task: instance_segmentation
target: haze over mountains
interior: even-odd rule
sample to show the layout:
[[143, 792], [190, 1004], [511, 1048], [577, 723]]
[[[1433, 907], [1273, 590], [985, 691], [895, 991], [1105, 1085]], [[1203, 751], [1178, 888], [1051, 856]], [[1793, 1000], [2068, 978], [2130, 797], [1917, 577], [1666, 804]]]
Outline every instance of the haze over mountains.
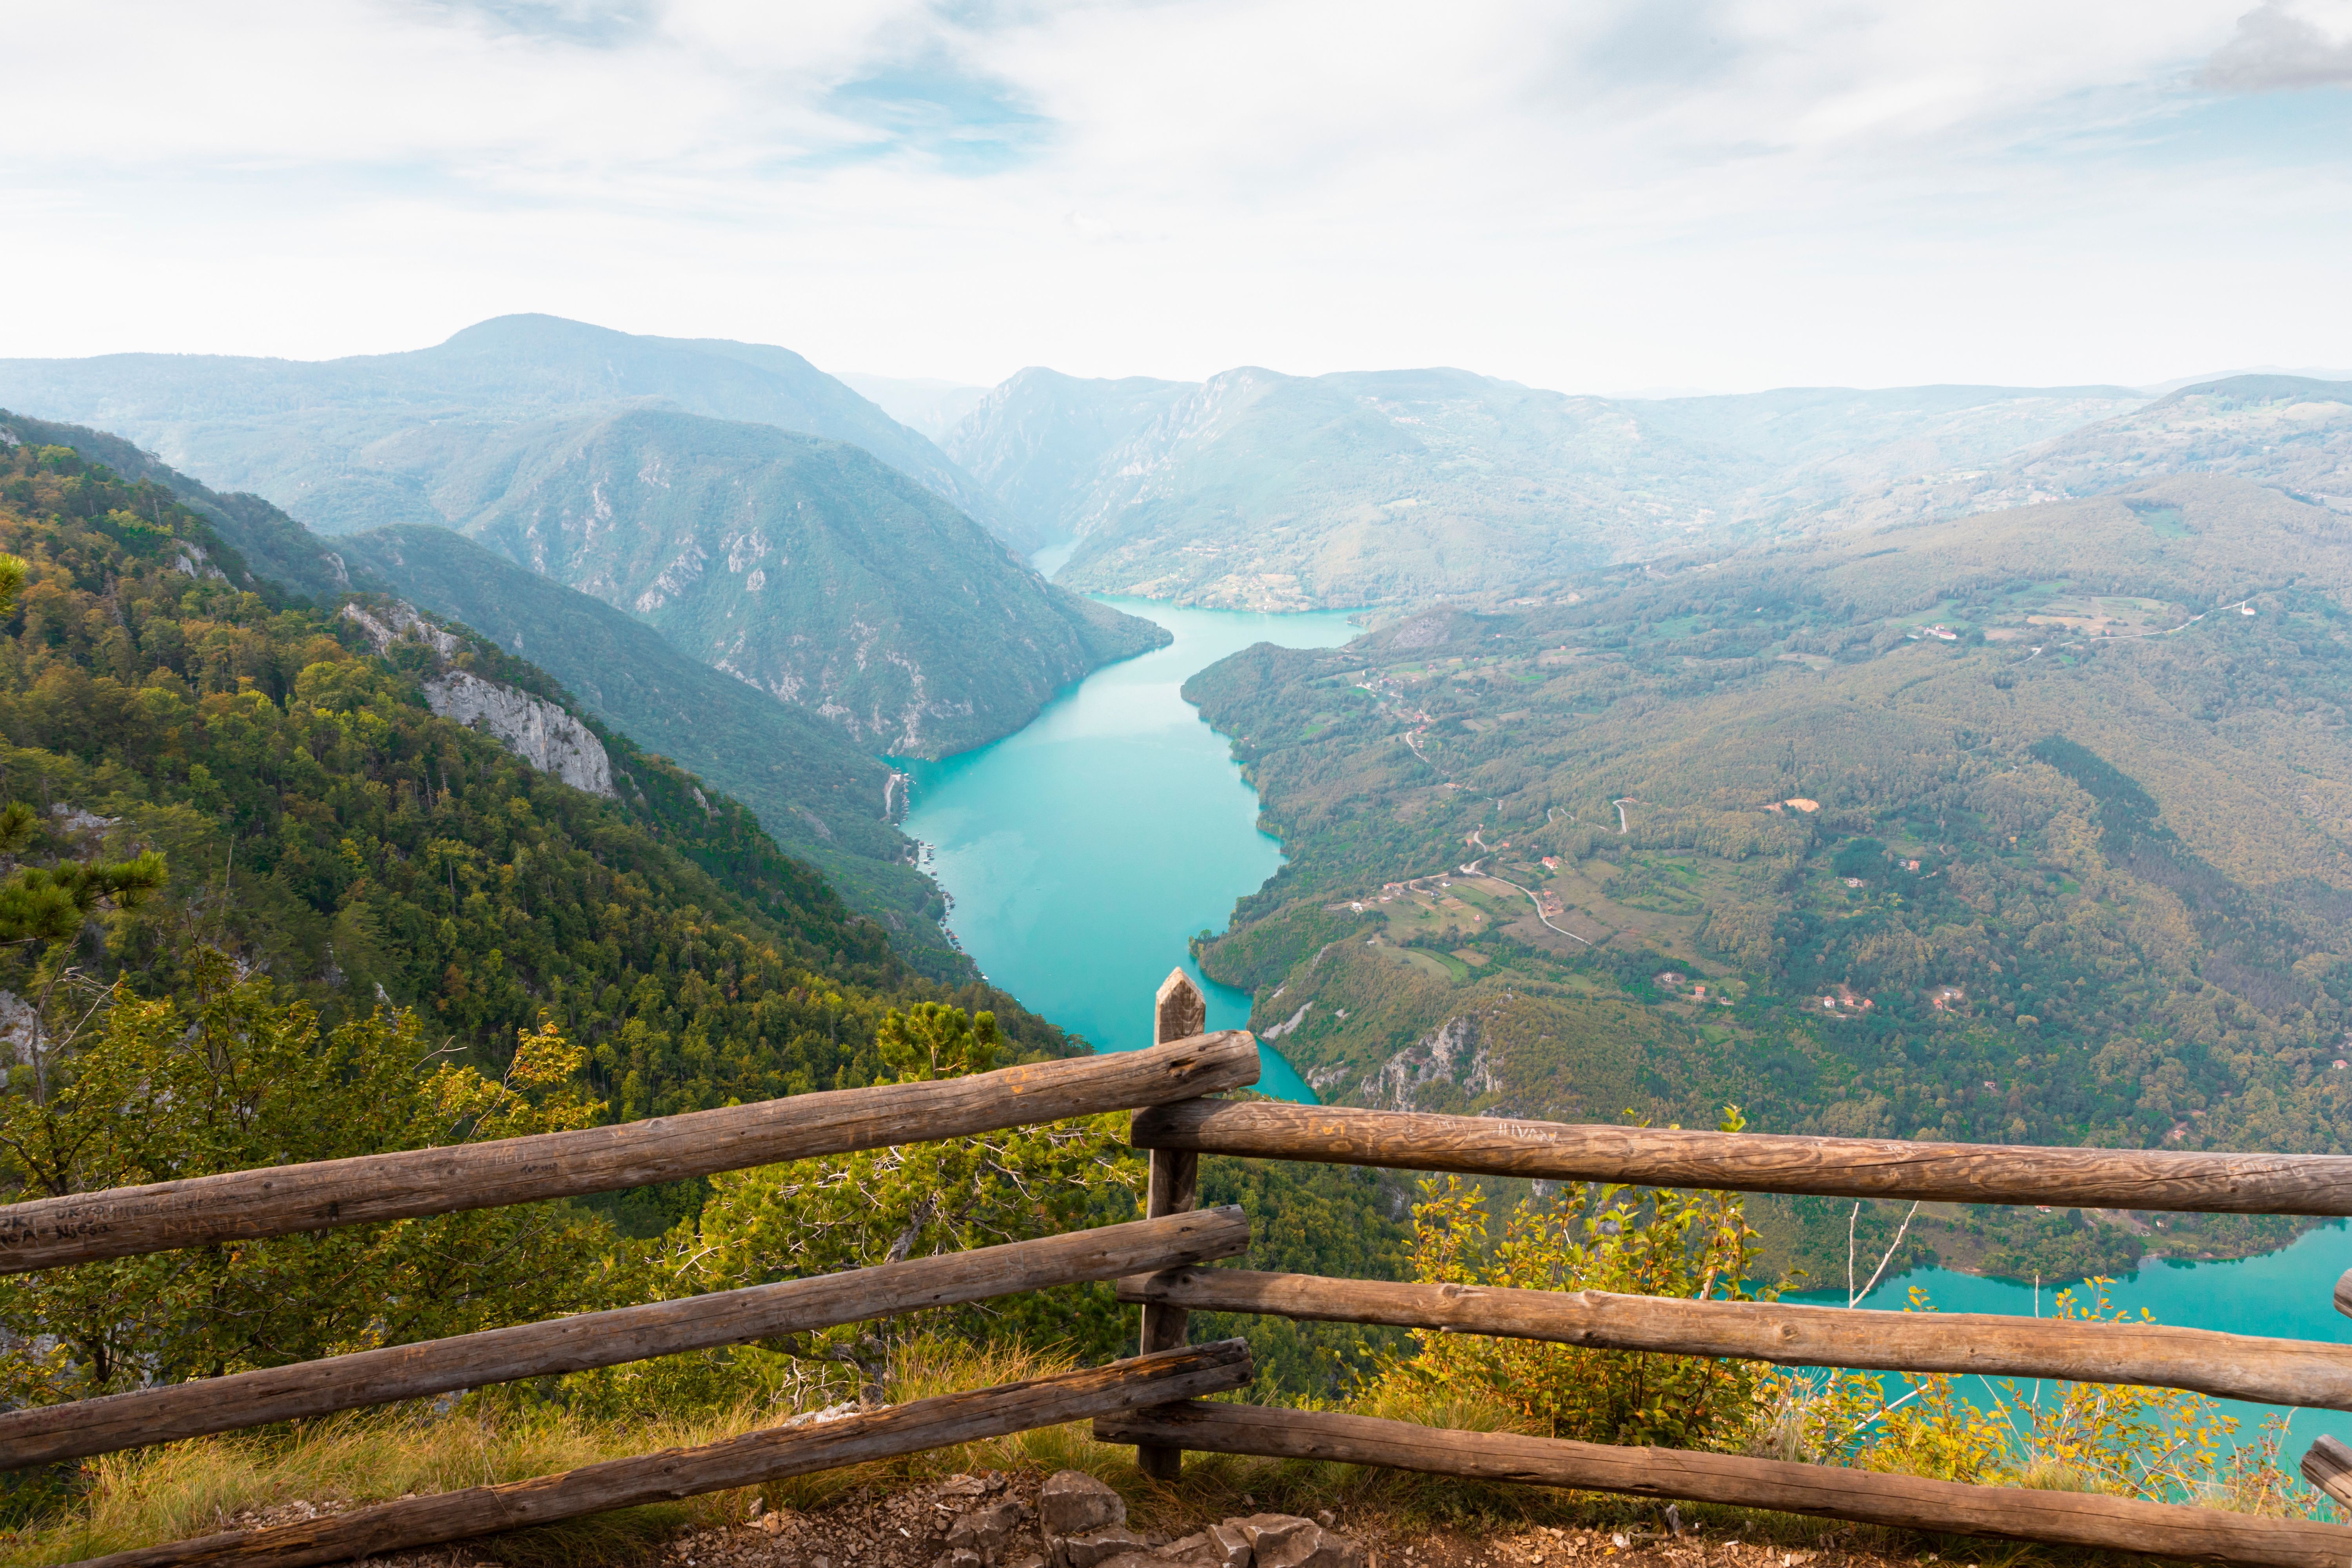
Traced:
[[645, 409], [528, 426], [445, 474], [433, 494], [459, 530], [538, 572], [641, 617], [697, 659], [840, 724], [858, 745], [885, 753], [937, 756], [975, 746], [1021, 727], [1055, 690], [1103, 663], [1161, 645], [1167, 636], [1143, 621], [1052, 587], [939, 495], [856, 447], [751, 425]]
[[[117, 431], [218, 489], [255, 491], [323, 532], [420, 521], [478, 531], [508, 472], [545, 469], [552, 445], [628, 410], [751, 425], [848, 443], [966, 514], [1018, 554], [1065, 542], [1062, 585], [1209, 605], [1285, 609], [1518, 595], [1603, 564], [1774, 536], [2063, 499], [2175, 472], [2228, 472], [2316, 498], [2352, 492], [2340, 475], [2347, 384], [2263, 372], [2153, 392], [2123, 386], [1827, 388], [1653, 399], [1583, 397], [1444, 368], [1292, 375], [1245, 366], [1195, 383], [1139, 377], [1091, 381], [1033, 367], [990, 391], [950, 382], [824, 373], [780, 346], [632, 335], [542, 315], [484, 321], [428, 350], [311, 363], [214, 356], [116, 355], [80, 361], [0, 361], [0, 405]], [[555, 566], [542, 545], [531, 562], [640, 615], [657, 579], [668, 561], [633, 575], [612, 560]], [[808, 679], [714, 625], [695, 633], [698, 651], [773, 688]], [[743, 440], [707, 432], [697, 446], [747, 464], [761, 464]], [[837, 704], [866, 735], [889, 727], [864, 699]], [[674, 510], [661, 537], [685, 550]], [[521, 560], [509, 532], [496, 546]]]
[[2351, 495], [2352, 384], [2263, 374], [2200, 384], [2156, 398], [2126, 387], [1811, 389], [1654, 400], [1579, 398], [1443, 369], [1296, 378], [1244, 368], [1196, 384], [1145, 380], [1085, 381], [1032, 369], [1007, 381], [944, 439], [945, 449], [1008, 509], [1077, 542], [1057, 580], [1071, 586], [1265, 609], [1298, 609], [1526, 593], [1596, 566], [1693, 547], [1725, 548], [1781, 533], [1946, 516], [2087, 495], [2174, 473], [2225, 472], [2315, 499]]
[[1748, 534], [1895, 478], [1991, 460], [2146, 401], [2127, 389], [1929, 387], [1871, 393], [1803, 390], [1645, 403], [1566, 395], [1447, 369], [1293, 377], [1245, 367], [1195, 384], [1134, 379], [1090, 382], [1031, 369], [1007, 382], [947, 437], [948, 451], [1011, 509], [1078, 542], [1061, 580], [1076, 586], [1269, 610], [1409, 602], [1433, 595], [1490, 594], [1683, 545], [1700, 534]]
[[986, 522], [994, 521], [992, 498], [975, 489], [932, 444], [786, 348], [721, 341], [649, 338], [538, 314], [484, 321], [426, 350], [318, 362], [199, 355], [117, 354], [80, 360], [0, 360], [0, 404], [42, 417], [75, 422], [123, 436], [216, 489], [255, 491], [320, 531], [339, 533], [387, 522], [445, 521], [426, 493], [439, 472], [516, 425], [585, 408], [654, 405], [722, 419], [751, 422], [856, 444]]

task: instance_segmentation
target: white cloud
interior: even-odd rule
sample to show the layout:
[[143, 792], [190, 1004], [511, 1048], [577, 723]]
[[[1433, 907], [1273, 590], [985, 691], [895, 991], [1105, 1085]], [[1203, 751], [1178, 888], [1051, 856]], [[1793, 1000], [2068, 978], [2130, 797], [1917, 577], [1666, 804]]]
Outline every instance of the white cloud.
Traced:
[[2233, 37], [2213, 54], [2199, 79], [2200, 84], [2229, 91], [2257, 91], [2352, 85], [2352, 5], [2344, 0], [2269, 0], [2240, 18]]
[[2208, 133], [2232, 100], [2198, 89], [2300, 85], [2337, 14], [2222, 0], [1989, 0], [1966, 7], [1821, 0], [1428, 6], [1381, 0], [1018, 0], [948, 8], [903, 0], [787, 5], [733, 0], [361, 0], [68, 7], [10, 6], [11, 91], [0, 107], [14, 227], [0, 354], [146, 348], [319, 354], [412, 347], [502, 310], [546, 310], [631, 329], [778, 340], [824, 363], [981, 381], [1039, 362], [1086, 374], [1199, 374], [1243, 362], [1295, 370], [1445, 362], [1564, 388], [1839, 381], [2154, 379], [2191, 364], [2352, 357], [2352, 311], [2330, 277], [2347, 231], [2344, 94], [2264, 100], [2320, 119]]

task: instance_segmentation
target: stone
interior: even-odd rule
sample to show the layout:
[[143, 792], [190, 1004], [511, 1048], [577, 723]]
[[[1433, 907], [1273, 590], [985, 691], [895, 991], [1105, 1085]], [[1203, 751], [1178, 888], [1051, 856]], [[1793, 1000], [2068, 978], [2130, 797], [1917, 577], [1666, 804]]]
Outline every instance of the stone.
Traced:
[[1328, 1531], [1313, 1521], [1296, 1516], [1262, 1514], [1229, 1522], [1250, 1542], [1255, 1568], [1365, 1568], [1365, 1552], [1360, 1544]]
[[502, 683], [487, 680], [467, 670], [453, 669], [424, 683], [423, 692], [433, 713], [471, 727], [481, 727], [522, 761], [573, 787], [609, 798], [618, 795], [612, 783], [609, 753], [583, 722], [556, 704]]
[[1018, 1500], [1009, 1500], [984, 1508], [975, 1509], [958, 1517], [949, 1530], [945, 1542], [950, 1552], [966, 1548], [975, 1552], [985, 1562], [992, 1562], [1000, 1554], [1028, 1511]]
[[1098, 1530], [1064, 1536], [1048, 1536], [1048, 1545], [1055, 1568], [1097, 1568], [1123, 1553], [1146, 1552], [1150, 1544], [1146, 1540], [1120, 1524]]
[[1251, 1568], [1251, 1549], [1236, 1531], [1227, 1531], [1223, 1526], [1213, 1526], [1208, 1530], [1171, 1542], [1150, 1554], [1154, 1562], [1168, 1568]]
[[1085, 1473], [1066, 1469], [1049, 1477], [1040, 1492], [1039, 1504], [1047, 1538], [1072, 1536], [1126, 1524], [1126, 1503], [1112, 1488]]
[[1221, 1552], [1220, 1568], [1252, 1568], [1255, 1549], [1247, 1536], [1230, 1521], [1210, 1525], [1207, 1533]]

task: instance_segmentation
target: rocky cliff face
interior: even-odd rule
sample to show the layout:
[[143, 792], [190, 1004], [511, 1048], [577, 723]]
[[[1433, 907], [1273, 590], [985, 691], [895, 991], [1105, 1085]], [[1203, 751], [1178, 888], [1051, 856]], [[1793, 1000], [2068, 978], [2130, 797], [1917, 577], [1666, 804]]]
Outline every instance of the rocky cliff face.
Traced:
[[427, 702], [436, 715], [485, 730], [522, 760], [573, 787], [606, 797], [615, 796], [608, 755], [595, 735], [577, 718], [544, 700], [462, 670], [451, 670], [424, 684]]
[[[573, 787], [609, 798], [616, 797], [609, 756], [588, 725], [558, 704], [465, 669], [446, 668], [423, 683], [428, 705], [436, 715], [485, 731], [524, 762]], [[443, 660], [456, 655], [460, 645], [458, 637], [424, 619], [410, 605], [395, 601], [373, 610], [357, 604], [344, 605], [342, 616], [359, 625], [380, 654], [402, 640], [423, 645]]]

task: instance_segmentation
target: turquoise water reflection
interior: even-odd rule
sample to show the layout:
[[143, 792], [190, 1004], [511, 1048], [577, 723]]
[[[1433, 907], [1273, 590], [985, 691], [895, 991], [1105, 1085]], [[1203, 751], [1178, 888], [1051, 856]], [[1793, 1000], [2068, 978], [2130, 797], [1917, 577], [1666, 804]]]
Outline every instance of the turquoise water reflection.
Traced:
[[[2338, 1220], [2314, 1230], [2279, 1252], [2248, 1259], [2195, 1263], [2150, 1258], [2109, 1288], [2109, 1300], [2136, 1312], [2145, 1307], [2159, 1323], [2252, 1335], [2352, 1343], [2352, 1321], [2334, 1310], [2332, 1297], [2336, 1281], [2352, 1264], [2352, 1233]], [[2036, 1315], [2037, 1297], [2032, 1283], [1970, 1276], [1931, 1267], [1881, 1284], [1862, 1304], [1889, 1310], [1902, 1310], [1915, 1284], [1940, 1311]], [[2288, 1460], [2299, 1458], [2303, 1447], [2322, 1433], [2352, 1442], [2352, 1412], [2294, 1411]], [[2264, 1419], [2288, 1412], [2283, 1407], [2225, 1400], [2220, 1405], [2239, 1419], [2241, 1441], [2257, 1436]], [[2038, 1300], [2040, 1314], [2049, 1315], [2054, 1291], [2077, 1281], [2044, 1281]], [[1843, 1304], [1842, 1291], [1796, 1294], [1790, 1299]], [[1990, 1398], [1986, 1388], [1974, 1385], [1967, 1393], [1981, 1405]], [[1888, 1384], [1900, 1388], [1900, 1378], [1889, 1374]]]
[[[948, 925], [987, 976], [1035, 1011], [1106, 1049], [1133, 1049], [1150, 1044], [1151, 995], [1171, 967], [1181, 963], [1202, 980], [1186, 942], [1201, 930], [1223, 931], [1235, 899], [1257, 889], [1282, 863], [1278, 841], [1256, 828], [1258, 803], [1221, 739], [1178, 694], [1184, 679], [1216, 660], [1262, 640], [1290, 647], [1334, 647], [1356, 635], [1341, 612], [1272, 615], [1180, 608], [1149, 600], [1105, 600], [1169, 628], [1173, 645], [1097, 672], [1055, 700], [1024, 730], [985, 748], [940, 762], [904, 763], [915, 776], [906, 832], [932, 847], [931, 871], [955, 901]], [[1262, 1048], [1264, 1091], [1311, 1103], [1313, 1091], [1274, 1050]], [[1251, 1006], [1246, 994], [1205, 982], [1212, 1027], [1242, 1027]]]

